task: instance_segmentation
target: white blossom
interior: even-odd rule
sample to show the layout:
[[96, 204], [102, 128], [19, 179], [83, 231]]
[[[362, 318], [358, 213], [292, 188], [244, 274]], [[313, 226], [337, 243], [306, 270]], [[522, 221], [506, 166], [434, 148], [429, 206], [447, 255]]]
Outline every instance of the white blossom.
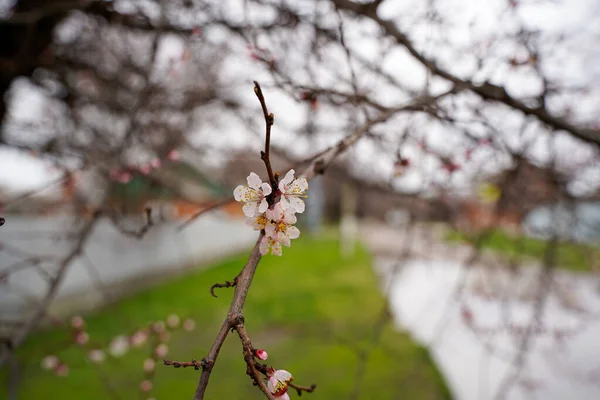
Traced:
[[292, 374], [285, 370], [275, 370], [271, 375], [268, 380], [267, 387], [268, 389], [274, 397], [284, 400], [287, 399], [289, 400], [289, 396], [287, 395], [288, 385], [293, 378]]
[[268, 207], [266, 196], [270, 195], [272, 191], [270, 184], [265, 182], [263, 183], [260, 178], [256, 173], [252, 172], [247, 178], [248, 186], [238, 185], [234, 191], [234, 197], [236, 201], [246, 203], [243, 207], [243, 211], [246, 216], [251, 218], [266, 211]]
[[280, 202], [276, 204], [272, 210], [270, 209], [266, 211], [266, 216], [269, 221], [269, 223], [264, 227], [266, 236], [273, 238], [278, 242], [288, 247], [290, 246], [290, 240], [299, 237], [300, 231], [293, 224], [297, 222], [297, 220], [292, 210], [289, 209], [285, 210]]
[[281, 194], [280, 203], [285, 210], [292, 209], [299, 214], [305, 211], [305, 203], [300, 199], [306, 197], [305, 193], [308, 188], [308, 184], [306, 178], [300, 178], [294, 179], [294, 174], [295, 172], [292, 168], [279, 183], [278, 187]]

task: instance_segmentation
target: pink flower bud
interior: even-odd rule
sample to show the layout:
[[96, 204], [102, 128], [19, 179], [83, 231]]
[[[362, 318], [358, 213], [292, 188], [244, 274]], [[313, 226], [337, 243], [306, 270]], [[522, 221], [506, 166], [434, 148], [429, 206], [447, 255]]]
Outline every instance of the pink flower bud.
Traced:
[[135, 347], [138, 347], [142, 345], [146, 342], [148, 335], [149, 334], [145, 331], [141, 330], [136, 332], [131, 336], [129, 340], [131, 345]]
[[139, 168], [140, 172], [144, 175], [148, 175], [151, 171], [152, 167], [150, 165], [146, 164], [144, 165], [143, 165]]
[[183, 324], [183, 329], [187, 331], [193, 331], [195, 328], [195, 321], [191, 319], [186, 319]]
[[105, 354], [102, 350], [96, 349], [89, 351], [88, 356], [89, 358], [92, 362], [97, 364], [103, 362], [105, 358]]
[[51, 370], [56, 368], [59, 364], [59, 360], [57, 356], [53, 355], [48, 355], [42, 359], [41, 365], [43, 369], [47, 370]]
[[156, 158], [150, 161], [150, 165], [151, 167], [156, 169], [161, 167], [161, 163], [160, 159]]
[[145, 372], [149, 373], [153, 371], [154, 371], [156, 363], [154, 362], [156, 361], [150, 358], [147, 358], [144, 362], [143, 367]]
[[165, 323], [162, 321], [158, 321], [154, 323], [153, 322], [152, 329], [155, 333], [160, 333], [165, 331], [166, 327], [165, 328]]
[[69, 369], [67, 365], [63, 363], [62, 363], [56, 367], [55, 371], [57, 375], [63, 377], [68, 376], [69, 373]]
[[125, 336], [121, 335], [114, 338], [111, 342], [109, 346], [109, 351], [113, 357], [120, 357], [124, 355], [128, 351], [129, 347], [129, 341]]
[[75, 342], [79, 345], [85, 345], [89, 340], [89, 336], [87, 332], [82, 332], [84, 331], [80, 332], [75, 336]]
[[83, 319], [81, 316], [74, 316], [73, 318], [72, 316], [71, 323], [72, 327], [79, 330], [83, 328], [85, 324], [85, 323]]
[[155, 349], [155, 353], [158, 358], [163, 358], [167, 356], [168, 352], [168, 347], [167, 345], [163, 343], [164, 344], [159, 344]]
[[152, 388], [152, 382], [149, 380], [145, 380], [141, 382], [140, 387], [141, 390], [146, 393], [150, 391]]
[[254, 353], [255, 357], [261, 360], [267, 360], [268, 356], [267, 352], [265, 350], [259, 349], [257, 350], [255, 350]]
[[171, 314], [167, 319], [167, 323], [168, 327], [172, 328], [176, 328], [180, 323], [180, 319], [178, 315], [174, 314]]
[[118, 174], [117, 178], [118, 182], [123, 183], [121, 184], [129, 183], [127, 182], [131, 181], [132, 177], [131, 173], [127, 172], [122, 172]]
[[167, 158], [171, 161], [175, 161], [180, 159], [180, 155], [178, 151], [176, 150], [172, 150], [168, 153]]

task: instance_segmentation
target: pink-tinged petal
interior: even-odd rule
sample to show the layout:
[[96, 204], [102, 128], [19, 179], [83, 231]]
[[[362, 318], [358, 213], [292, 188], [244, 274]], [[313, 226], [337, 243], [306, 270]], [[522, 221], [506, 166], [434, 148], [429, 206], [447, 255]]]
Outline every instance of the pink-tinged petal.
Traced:
[[268, 220], [272, 220], [274, 219], [273, 210], [271, 209], [267, 209], [265, 213], [266, 217]]
[[290, 196], [289, 201], [292, 207], [297, 213], [301, 213], [304, 212], [305, 208], [305, 206], [304, 202], [300, 199], [296, 197], [291, 197]]
[[295, 173], [294, 169], [291, 169], [279, 183], [279, 188], [282, 192], [285, 191], [285, 187], [291, 183], [294, 179], [294, 173]]
[[256, 218], [253, 218], [247, 217], [245, 223], [248, 226], [254, 227], [256, 223]]
[[281, 181], [286, 185], [288, 185], [294, 181], [294, 177], [295, 171], [294, 169], [291, 169], [285, 176], [283, 180]]
[[265, 235], [268, 237], [273, 237], [275, 233], [276, 229], [276, 225], [272, 223], [268, 223], [265, 227]]
[[287, 392], [285, 394], [284, 392], [281, 396], [277, 396], [276, 395], [277, 399], [284, 400], [290, 400], [290, 398]]
[[287, 235], [292, 239], [295, 239], [299, 237], [300, 233], [299, 229], [294, 226], [288, 226], [286, 230]]
[[294, 214], [294, 210], [292, 209], [287, 209], [284, 215], [283, 222], [289, 225], [294, 224], [297, 222], [297, 219], [295, 215]]
[[278, 232], [277, 235], [277, 241], [282, 244], [286, 246], [286, 247], [290, 247], [290, 238], [283, 232]]
[[248, 186], [257, 190], [259, 189], [262, 183], [262, 181], [259, 176], [255, 173], [251, 172], [249, 176], [247, 178]]
[[290, 382], [293, 378], [292, 374], [289, 372], [285, 370], [276, 370], [272, 376], [281, 382], [286, 383]]
[[276, 390], [279, 382], [274, 376], [270, 376], [268, 380], [267, 385], [268, 390], [273, 394]]
[[260, 185], [260, 187], [262, 190], [263, 197], [264, 196], [266, 196], [272, 193], [272, 189], [271, 185], [265, 182]]
[[269, 251], [270, 246], [267, 235], [266, 237], [265, 235], [261, 240], [259, 247], [260, 252], [263, 256], [267, 254]]
[[234, 197], [237, 202], [242, 201], [248, 189], [248, 188], [245, 187], [241, 185], [238, 185], [234, 190]]
[[280, 202], [276, 204], [273, 209], [273, 217], [272, 219], [276, 221], [280, 221], [282, 220], [284, 215], [284, 211], [282, 207], [281, 202]]
[[258, 212], [262, 214], [263, 213], [265, 213], [268, 209], [268, 203], [266, 199], [264, 198], [263, 198], [258, 207]]
[[278, 204], [281, 204], [282, 209], [286, 210], [291, 208], [292, 207], [289, 201], [288, 196], [284, 195], [282, 195]]
[[282, 254], [282, 248], [281, 243], [280, 243], [276, 241], [271, 245], [271, 251], [273, 255], [281, 256]]
[[258, 205], [256, 202], [248, 202], [243, 206], [243, 210], [244, 214], [248, 217], [254, 217], [256, 214], [257, 209]]

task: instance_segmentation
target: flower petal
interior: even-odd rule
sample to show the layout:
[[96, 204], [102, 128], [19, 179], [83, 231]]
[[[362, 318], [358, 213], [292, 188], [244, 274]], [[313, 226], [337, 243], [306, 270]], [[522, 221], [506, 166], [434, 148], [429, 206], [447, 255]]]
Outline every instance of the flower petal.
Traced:
[[293, 185], [294, 190], [300, 192], [298, 193], [302, 193], [305, 192], [308, 188], [308, 184], [306, 178], [303, 177], [301, 178], [296, 179]]
[[290, 382], [293, 378], [292, 374], [289, 372], [285, 370], [277, 370], [273, 373], [273, 377], [282, 382], [286, 383]]
[[266, 196], [272, 193], [272, 188], [270, 184], [265, 182], [260, 185], [260, 187], [262, 190], [263, 197], [264, 196]]
[[292, 209], [288, 209], [285, 213], [283, 219], [283, 221], [284, 223], [289, 225], [294, 224], [297, 222], [297, 219], [295, 215], [294, 214], [294, 210]]
[[266, 199], [264, 198], [263, 198], [258, 207], [258, 212], [262, 214], [263, 213], [265, 213], [268, 209], [268, 203]]
[[257, 202], [253, 201], [252, 202], [248, 202], [243, 206], [243, 210], [244, 214], [248, 217], [255, 217], [258, 206]]
[[305, 205], [303, 201], [297, 197], [290, 197], [288, 200], [291, 205], [292, 208], [298, 213], [303, 213], [305, 209]]
[[255, 173], [251, 172], [247, 178], [248, 186], [257, 190], [259, 189], [262, 183], [262, 181], [259, 176]]
[[285, 192], [286, 187], [294, 180], [294, 173], [295, 173], [294, 169], [291, 169], [279, 183], [279, 189], [283, 192]]
[[252, 219], [250, 219], [252, 222], [252, 226], [254, 230], [259, 230], [264, 229], [266, 224], [267, 224], [267, 220], [264, 214], [261, 214], [256, 217]]
[[270, 376], [268, 380], [267, 385], [268, 390], [273, 394], [276, 390], [279, 382], [274, 376]]
[[260, 252], [263, 256], [267, 254], [269, 251], [270, 245], [268, 239], [268, 237], [264, 236], [261, 240], [259, 247]]
[[285, 393], [284, 393], [280, 396], [278, 396], [278, 399], [283, 400], [290, 400], [290, 398], [287, 392]]
[[278, 204], [281, 204], [282, 209], [286, 210], [292, 207], [291, 206], [291, 205], [288, 199], [288, 198], [289, 197], [284, 194], [283, 193]]
[[284, 215], [284, 211], [282, 207], [281, 202], [280, 202], [276, 204], [273, 209], [273, 217], [272, 219], [276, 221], [280, 221], [283, 220]]
[[265, 235], [268, 237], [272, 237], [275, 235], [276, 227], [277, 226], [272, 223], [270, 223], [266, 225], [264, 229], [265, 229]]
[[273, 210], [271, 209], [267, 209], [265, 213], [267, 220], [273, 220], [274, 218], [273, 214]]
[[300, 233], [299, 229], [294, 226], [288, 226], [286, 230], [286, 234], [292, 239], [295, 239], [299, 237]]
[[234, 189], [234, 197], [236, 201], [241, 201], [245, 194], [247, 189], [245, 186], [239, 185]]
[[277, 235], [277, 241], [282, 244], [288, 247], [290, 247], [290, 237], [284, 232], [278, 232]]
[[273, 255], [281, 256], [282, 254], [282, 248], [281, 243], [280, 243], [276, 241], [275, 242], [271, 244], [271, 251]]

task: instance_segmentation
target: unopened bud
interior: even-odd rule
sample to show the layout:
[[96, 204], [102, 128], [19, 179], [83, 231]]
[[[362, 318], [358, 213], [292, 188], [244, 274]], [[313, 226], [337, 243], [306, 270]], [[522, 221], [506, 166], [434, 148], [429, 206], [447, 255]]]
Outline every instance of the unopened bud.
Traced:
[[259, 349], [257, 350], [255, 350], [254, 353], [255, 357], [261, 360], [267, 360], [268, 356], [267, 352], [265, 350]]

